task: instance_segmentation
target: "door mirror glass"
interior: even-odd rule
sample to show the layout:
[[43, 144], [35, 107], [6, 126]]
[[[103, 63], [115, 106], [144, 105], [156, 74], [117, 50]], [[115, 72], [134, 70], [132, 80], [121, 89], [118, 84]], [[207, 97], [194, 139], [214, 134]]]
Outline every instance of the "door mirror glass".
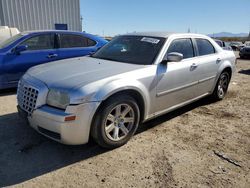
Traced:
[[26, 51], [28, 47], [27, 45], [19, 45], [21, 46], [17, 46], [15, 49], [15, 53], [20, 54], [20, 52]]
[[163, 61], [172, 62], [180, 62], [183, 58], [183, 54], [175, 52], [170, 52], [172, 53], [168, 53], [166, 59]]

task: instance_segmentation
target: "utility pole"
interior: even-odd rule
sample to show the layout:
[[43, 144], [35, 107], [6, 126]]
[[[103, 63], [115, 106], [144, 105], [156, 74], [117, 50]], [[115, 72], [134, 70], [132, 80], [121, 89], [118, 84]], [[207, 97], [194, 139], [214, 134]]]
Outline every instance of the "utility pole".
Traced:
[[248, 40], [250, 40], [250, 28], [249, 26], [249, 31]]
[[81, 31], [83, 31], [83, 18], [81, 14], [80, 21], [81, 27]]

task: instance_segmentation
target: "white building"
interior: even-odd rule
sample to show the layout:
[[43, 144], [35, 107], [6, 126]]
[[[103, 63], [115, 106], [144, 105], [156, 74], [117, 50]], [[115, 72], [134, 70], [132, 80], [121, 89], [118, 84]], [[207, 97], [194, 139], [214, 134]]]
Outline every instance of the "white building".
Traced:
[[21, 31], [30, 30], [43, 30], [62, 29], [67, 30], [82, 31], [80, 15], [80, 4], [79, 0], [0, 0], [0, 26], [4, 26], [15, 27]]

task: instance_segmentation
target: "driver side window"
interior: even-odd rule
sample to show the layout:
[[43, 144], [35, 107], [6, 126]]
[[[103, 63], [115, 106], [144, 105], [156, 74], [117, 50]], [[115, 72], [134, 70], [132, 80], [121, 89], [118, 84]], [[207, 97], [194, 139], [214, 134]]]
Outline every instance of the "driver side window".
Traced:
[[177, 39], [173, 41], [172, 42], [169, 47], [167, 51], [167, 54], [173, 52], [177, 52], [183, 54], [183, 59], [191, 58], [194, 57], [194, 52], [193, 45], [191, 39]]
[[28, 46], [27, 50], [38, 50], [53, 49], [54, 47], [54, 35], [52, 34], [47, 34], [43, 35], [40, 35], [32, 37], [26, 40], [20, 44], [19, 45], [19, 46], [23, 45], [27, 45]]

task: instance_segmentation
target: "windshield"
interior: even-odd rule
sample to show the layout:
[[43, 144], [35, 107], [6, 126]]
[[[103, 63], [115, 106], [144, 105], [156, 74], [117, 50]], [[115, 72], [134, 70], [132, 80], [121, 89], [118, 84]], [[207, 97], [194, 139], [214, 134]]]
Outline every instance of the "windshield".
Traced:
[[94, 54], [92, 57], [96, 58], [109, 60], [128, 63], [134, 64], [149, 65], [153, 63], [160, 50], [163, 45], [165, 38], [156, 37], [136, 36], [118, 36]]
[[6, 47], [15, 41], [19, 39], [23, 36], [20, 32], [19, 34], [12, 36], [14, 37], [8, 38], [8, 39], [1, 42], [0, 44], [0, 48], [5, 48]]

